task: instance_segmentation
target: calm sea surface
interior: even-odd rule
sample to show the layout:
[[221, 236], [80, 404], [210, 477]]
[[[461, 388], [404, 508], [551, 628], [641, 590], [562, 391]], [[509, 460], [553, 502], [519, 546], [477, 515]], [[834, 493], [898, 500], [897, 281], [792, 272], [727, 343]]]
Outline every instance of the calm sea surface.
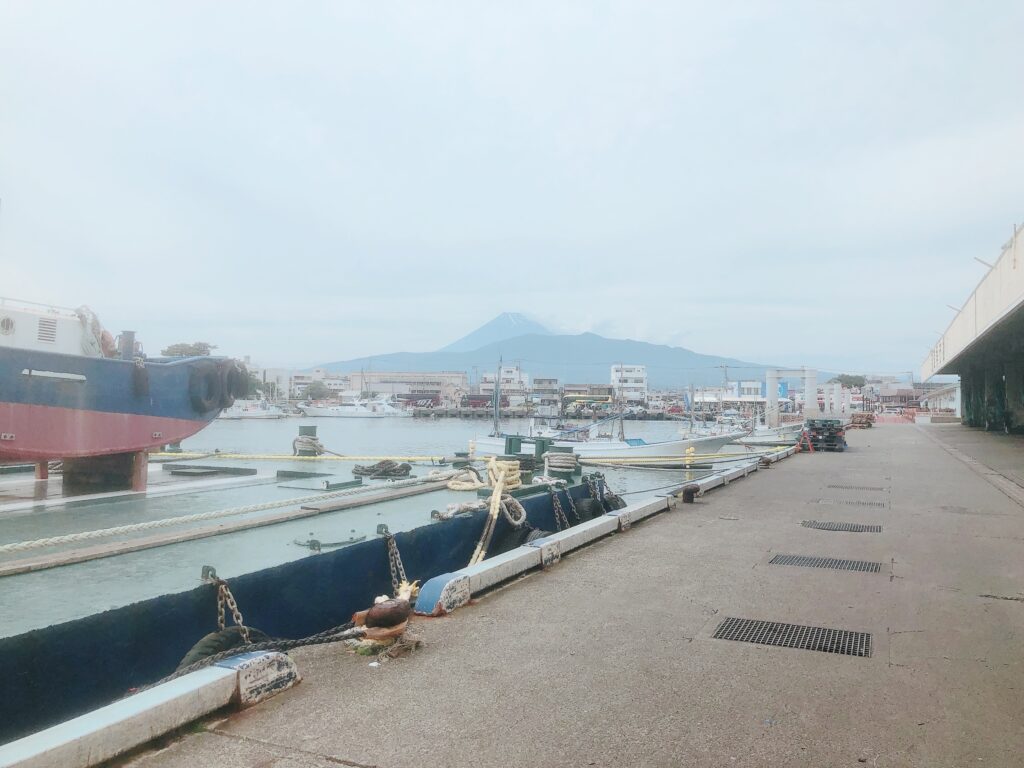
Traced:
[[[354, 536], [372, 537], [382, 521], [394, 532], [430, 524], [430, 511], [475, 498], [475, 494], [445, 490], [390, 502], [57, 568], [0, 579], [0, 636], [16, 634], [163, 594], [197, 587], [203, 564], [214, 565], [221, 576], [228, 578], [311, 555], [310, 550], [294, 543], [298, 540], [344, 541]], [[316, 424], [319, 438], [331, 451], [352, 456], [439, 456], [467, 450], [470, 439], [489, 432], [489, 420], [384, 418], [378, 419], [291, 418], [271, 421], [217, 421], [182, 445], [185, 451], [211, 451], [290, 455], [299, 425]], [[62, 505], [28, 512], [0, 514], [0, 543], [14, 542], [254, 504], [316, 495], [316, 490], [289, 488], [272, 481], [263, 484], [168, 496]], [[683, 479], [683, 471], [606, 470], [608, 481], [613, 490], [634, 494], [634, 499]], [[351, 479], [352, 462], [224, 461], [230, 465], [258, 467], [262, 472], [291, 467], [331, 473], [339, 479]], [[671, 422], [626, 422], [626, 435], [651, 441], [669, 439], [677, 433], [678, 424]], [[29, 552], [40, 555], [83, 546], [81, 542]], [[506, 431], [525, 430], [526, 423], [503, 422]], [[412, 473], [423, 476], [433, 467], [416, 465]], [[108, 537], [86, 543], [118, 541], [120, 537]], [[0, 561], [26, 555], [0, 555]], [[188, 530], [188, 525], [159, 530]]]

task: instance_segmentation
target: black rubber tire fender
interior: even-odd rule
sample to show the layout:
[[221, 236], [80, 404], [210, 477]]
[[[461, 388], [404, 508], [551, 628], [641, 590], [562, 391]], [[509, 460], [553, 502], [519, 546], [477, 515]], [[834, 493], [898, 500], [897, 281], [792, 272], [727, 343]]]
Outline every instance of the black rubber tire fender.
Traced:
[[189, 383], [189, 395], [192, 406], [198, 413], [206, 413], [220, 407], [223, 390], [221, 373], [215, 363], [199, 363], [191, 369]]
[[609, 511], [616, 511], [622, 509], [628, 505], [623, 498], [617, 494], [611, 493], [606, 498], [606, 503], [609, 508]]
[[150, 395], [150, 382], [148, 369], [143, 366], [138, 365], [134, 365], [132, 369], [132, 384], [133, 394], [137, 397], [144, 397]]
[[531, 543], [539, 539], [552, 535], [553, 533], [535, 528], [529, 531], [529, 533], [526, 538], [525, 543]]
[[606, 511], [601, 501], [593, 498], [585, 498], [575, 502], [576, 509], [581, 521], [589, 520], [603, 515]]
[[[210, 633], [201, 638], [187, 653], [177, 667], [179, 670], [189, 666], [205, 658], [242, 645], [245, 643], [239, 627], [232, 626], [225, 629]], [[257, 629], [249, 628], [251, 642], [261, 642], [269, 640], [269, 636]]]
[[233, 375], [234, 365], [230, 363], [221, 366], [219, 370], [221, 395], [219, 404], [221, 408], [229, 408], [234, 404], [235, 398], [233, 387]]
[[233, 362], [224, 367], [222, 374], [222, 389], [223, 393], [222, 402], [222, 407], [228, 408], [234, 404], [235, 399], [244, 397], [247, 393], [247, 384], [246, 380], [247, 376], [245, 368]]

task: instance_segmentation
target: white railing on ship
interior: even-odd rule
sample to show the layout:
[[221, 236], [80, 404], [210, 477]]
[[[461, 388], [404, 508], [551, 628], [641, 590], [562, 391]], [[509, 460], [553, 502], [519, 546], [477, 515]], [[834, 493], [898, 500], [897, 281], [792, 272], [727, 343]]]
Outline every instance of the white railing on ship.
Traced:
[[40, 308], [44, 309], [50, 312], [66, 312], [77, 316], [77, 310], [69, 307], [63, 307], [45, 303], [28, 301], [0, 296], [0, 307], [6, 307], [27, 309]]

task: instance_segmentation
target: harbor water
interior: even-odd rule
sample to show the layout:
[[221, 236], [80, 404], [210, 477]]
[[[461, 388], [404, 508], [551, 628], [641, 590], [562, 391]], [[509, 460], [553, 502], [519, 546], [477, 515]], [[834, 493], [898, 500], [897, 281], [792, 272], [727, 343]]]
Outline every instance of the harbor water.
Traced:
[[[381, 522], [394, 532], [431, 524], [431, 511], [477, 498], [474, 493], [443, 490], [302, 519], [0, 578], [0, 636], [7, 636], [96, 613], [166, 593], [189, 589], [199, 584], [202, 566], [212, 564], [225, 579], [316, 554], [296, 541], [342, 542], [354, 538], [375, 536]], [[262, 472], [253, 483], [177, 494], [63, 503], [0, 513], [0, 545], [273, 501], [305, 498], [319, 494], [315, 489], [287, 487], [302, 484], [276, 480], [272, 473], [280, 468], [330, 473], [335, 480], [351, 480], [354, 461], [254, 461], [218, 460], [233, 467], [254, 467]], [[449, 456], [468, 449], [469, 441], [488, 430], [480, 420], [387, 418], [381, 419], [305, 418], [301, 419], [216, 421], [182, 446], [184, 451], [259, 454], [290, 454], [299, 425], [316, 424], [319, 438], [330, 451], [351, 456]], [[630, 470], [602, 468], [612, 489], [623, 494], [655, 494], [686, 479], [684, 470]], [[652, 441], [675, 437], [680, 425], [670, 422], [628, 422], [626, 435]], [[439, 467], [420, 462], [413, 467], [413, 476], [424, 477]], [[82, 544], [68, 543], [45, 548], [46, 554], [71, 549]], [[527, 430], [527, 422], [510, 422], [503, 425], [510, 432]], [[130, 535], [102, 538], [104, 543], [128, 539]], [[0, 554], [1, 564], [23, 554]], [[188, 524], [160, 530], [189, 530]]]

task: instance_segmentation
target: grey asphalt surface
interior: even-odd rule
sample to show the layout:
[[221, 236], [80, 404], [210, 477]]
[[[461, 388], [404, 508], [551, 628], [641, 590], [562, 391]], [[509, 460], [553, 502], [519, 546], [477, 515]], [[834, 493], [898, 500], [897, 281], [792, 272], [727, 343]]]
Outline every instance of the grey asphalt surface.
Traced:
[[[555, 568], [512, 582], [449, 617], [417, 621], [424, 648], [376, 668], [336, 647], [322, 646], [294, 653], [305, 682], [280, 696], [129, 761], [139, 768], [191, 767], [394, 766], [1019, 766], [1024, 764], [1024, 670], [1021, 649], [1024, 615], [1024, 509], [977, 471], [943, 449], [937, 438], [1005, 472], [1024, 467], [1024, 443], [947, 425], [919, 427], [907, 424], [852, 431], [847, 453], [801, 454], [568, 556]], [[726, 615], [871, 632], [874, 655], [865, 658], [712, 639], [712, 633]], [[879, 574], [767, 564], [775, 552], [880, 561]], [[881, 523], [882, 533], [841, 533], [804, 528], [801, 520]]]

